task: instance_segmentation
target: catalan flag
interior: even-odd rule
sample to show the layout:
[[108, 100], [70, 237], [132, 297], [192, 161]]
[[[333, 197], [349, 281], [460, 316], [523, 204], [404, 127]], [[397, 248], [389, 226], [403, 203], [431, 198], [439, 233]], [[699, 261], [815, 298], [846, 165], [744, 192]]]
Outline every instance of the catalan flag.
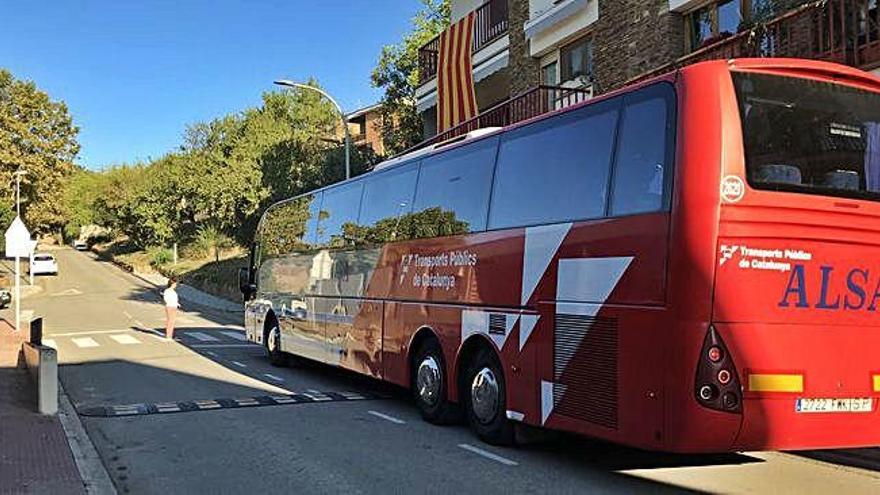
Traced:
[[452, 25], [440, 35], [440, 44], [438, 60], [438, 85], [437, 128], [439, 133], [448, 129], [475, 116], [478, 112], [473, 82], [471, 48], [472, 47], [475, 12], [471, 13]]

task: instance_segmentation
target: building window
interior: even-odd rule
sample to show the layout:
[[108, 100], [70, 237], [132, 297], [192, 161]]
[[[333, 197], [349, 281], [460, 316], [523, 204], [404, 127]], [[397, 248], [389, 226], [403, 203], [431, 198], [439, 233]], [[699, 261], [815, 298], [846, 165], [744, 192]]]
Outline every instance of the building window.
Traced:
[[554, 61], [542, 67], [541, 72], [541, 84], [547, 86], [555, 86], [559, 84], [558, 77], [557, 69], [558, 65], [557, 61]]
[[712, 2], [692, 12], [686, 16], [688, 38], [688, 51], [694, 51], [738, 32], [746, 19], [744, 13], [749, 11], [751, 0], [721, 0]]
[[592, 38], [586, 37], [560, 49], [560, 78], [563, 83], [573, 80], [579, 77], [592, 78], [593, 70], [593, 51]]

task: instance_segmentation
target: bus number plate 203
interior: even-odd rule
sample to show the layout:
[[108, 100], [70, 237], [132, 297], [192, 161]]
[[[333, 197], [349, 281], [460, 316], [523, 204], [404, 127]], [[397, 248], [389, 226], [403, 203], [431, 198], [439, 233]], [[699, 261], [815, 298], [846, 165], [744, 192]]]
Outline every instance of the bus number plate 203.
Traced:
[[873, 408], [873, 398], [800, 398], [796, 400], [795, 408], [797, 413], [834, 413], [838, 412], [861, 413], [871, 412]]

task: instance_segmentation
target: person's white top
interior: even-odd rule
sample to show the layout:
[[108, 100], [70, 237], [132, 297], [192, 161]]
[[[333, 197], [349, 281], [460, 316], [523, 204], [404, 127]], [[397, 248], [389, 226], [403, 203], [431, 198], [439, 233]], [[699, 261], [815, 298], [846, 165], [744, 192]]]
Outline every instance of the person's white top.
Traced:
[[164, 290], [163, 295], [165, 306], [171, 308], [178, 308], [179, 304], [179, 300], [177, 292], [173, 288], [168, 288]]

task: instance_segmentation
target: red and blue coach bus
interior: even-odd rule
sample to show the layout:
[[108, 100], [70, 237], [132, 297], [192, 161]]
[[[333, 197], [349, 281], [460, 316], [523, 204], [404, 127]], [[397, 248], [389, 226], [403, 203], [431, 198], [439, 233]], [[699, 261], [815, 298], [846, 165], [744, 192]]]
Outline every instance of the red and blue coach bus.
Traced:
[[516, 422], [579, 433], [646, 449], [687, 452], [880, 445], [880, 168], [880, 79], [854, 69], [816, 61], [766, 59], [706, 62], [533, 120], [392, 161], [364, 175], [269, 207], [258, 227], [247, 281], [246, 329], [249, 340], [265, 345], [273, 362], [280, 364], [288, 353], [345, 368], [410, 388], [423, 417], [443, 423], [462, 409], [475, 432], [488, 442], [509, 442]]

